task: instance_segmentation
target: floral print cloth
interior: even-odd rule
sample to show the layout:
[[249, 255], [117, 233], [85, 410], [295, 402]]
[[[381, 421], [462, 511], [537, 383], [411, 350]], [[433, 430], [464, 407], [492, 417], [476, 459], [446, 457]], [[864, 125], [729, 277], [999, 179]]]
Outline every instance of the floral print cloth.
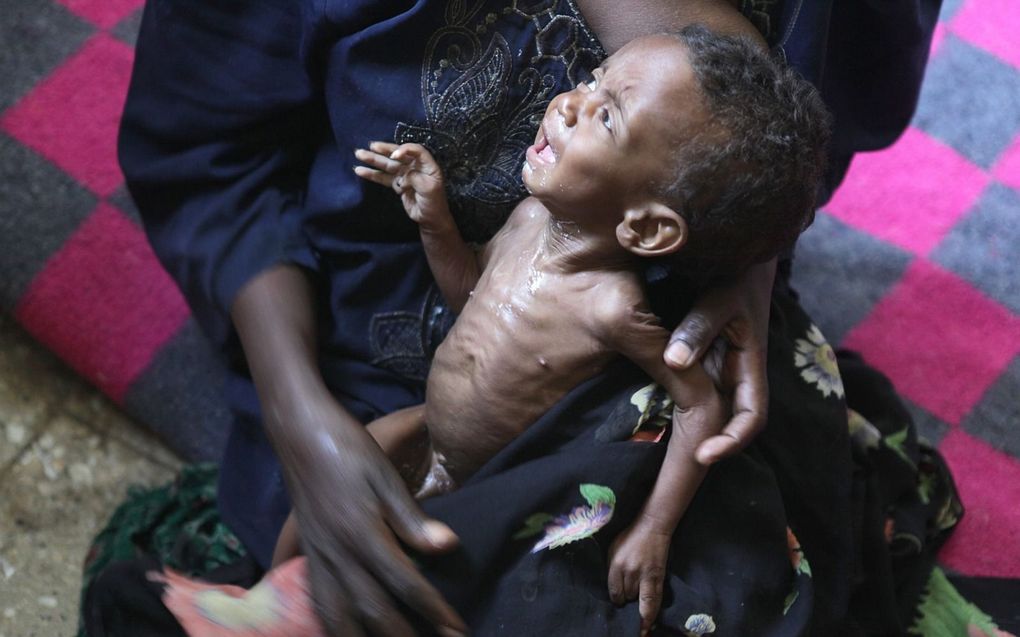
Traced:
[[[852, 355], [832, 351], [794, 302], [779, 294], [773, 308], [769, 360], [787, 362], [770, 366], [770, 424], [745, 451], [712, 467], [677, 530], [666, 566], [663, 605], [654, 634], [744, 636], [767, 624], [777, 636], [905, 634], [908, 630], [933, 637], [956, 635], [931, 609], [950, 612], [964, 629], [998, 637], [986, 616], [953, 596], [934, 568], [934, 553], [964, 512], [939, 455], [917, 437], [908, 413], [885, 378]], [[475, 635], [638, 635], [640, 624], [636, 602], [618, 608], [607, 598], [607, 550], [616, 536], [637, 514], [659, 471], [669, 433], [670, 399], [623, 360], [604, 375], [580, 385], [455, 492], [422, 502], [425, 512], [449, 524], [461, 539], [458, 551], [444, 556], [414, 556], [424, 573], [466, 620]], [[234, 588], [212, 588], [167, 572], [140, 583], [166, 599], [179, 621], [194, 635], [248, 635], [259, 617], [291, 637], [314, 635], [300, 561], [290, 563], [246, 594]], [[115, 531], [147, 546], [149, 536], [174, 537], [156, 518], [142, 527]], [[193, 578], [208, 572], [201, 554], [171, 564]], [[125, 587], [119, 581], [92, 597], [112, 605]], [[177, 525], [178, 540], [160, 546], [188, 545], [190, 527]], [[289, 603], [301, 615], [298, 619], [278, 610]], [[93, 602], [85, 605], [90, 614], [105, 612]], [[200, 632], [212, 626], [234, 632]], [[417, 630], [429, 635], [429, 627], [420, 621]]]

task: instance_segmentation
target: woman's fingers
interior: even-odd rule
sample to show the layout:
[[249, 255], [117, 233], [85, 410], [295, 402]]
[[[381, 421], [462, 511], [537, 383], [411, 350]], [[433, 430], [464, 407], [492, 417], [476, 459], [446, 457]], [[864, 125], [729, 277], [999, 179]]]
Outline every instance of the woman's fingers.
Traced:
[[466, 625], [453, 608], [446, 602], [435, 588], [430, 584], [401, 550], [391, 535], [384, 529], [380, 529], [377, 537], [361, 546], [365, 564], [372, 564], [373, 575], [402, 601], [432, 624], [441, 635], [453, 637], [466, 634]]
[[350, 596], [337, 578], [333, 576], [334, 567], [325, 559], [309, 559], [307, 563], [309, 584], [316, 613], [330, 637], [363, 637], [364, 633], [361, 629], [355, 613], [350, 603]]
[[340, 547], [334, 546], [328, 556], [318, 562], [319, 566], [324, 563], [330, 566], [325, 572], [312, 576], [312, 565], [309, 566], [309, 574], [320, 582], [332, 580], [338, 593], [326, 598], [337, 602], [336, 607], [323, 609], [320, 602], [320, 610], [325, 610], [325, 621], [331, 628], [335, 637], [346, 637], [352, 629], [358, 634], [364, 631], [377, 636], [414, 637], [415, 633], [408, 621], [397, 610], [391, 598], [363, 567]]
[[664, 359], [667, 365], [678, 370], [686, 369], [701, 358], [735, 315], [735, 309], [731, 304], [726, 302], [726, 295], [713, 293], [709, 293], [695, 305], [672, 334], [664, 354]]
[[407, 544], [416, 550], [427, 553], [445, 552], [455, 547], [459, 539], [448, 526], [425, 515], [419, 504], [413, 497], [400, 475], [394, 470], [379, 470], [373, 477], [372, 486], [377, 495], [384, 510], [385, 520], [396, 535]]
[[738, 452], [751, 442], [765, 426], [767, 418], [768, 393], [766, 374], [766, 357], [763, 344], [759, 346], [733, 350], [726, 355], [730, 358], [726, 381], [733, 386], [732, 416], [719, 435], [707, 439], [699, 445], [696, 454], [697, 460], [704, 465], [708, 465]]
[[[464, 622], [412, 563], [396, 543], [390, 533], [381, 531], [367, 558], [376, 565], [380, 578], [389, 590], [397, 592], [401, 600], [429, 620], [442, 632], [446, 629], [447, 634], [462, 634], [467, 630]], [[385, 521], [396, 535], [414, 549], [427, 553], [448, 551], [457, 545], [459, 539], [448, 526], [426, 516], [395, 471], [384, 470], [374, 475], [373, 486], [383, 508]]]

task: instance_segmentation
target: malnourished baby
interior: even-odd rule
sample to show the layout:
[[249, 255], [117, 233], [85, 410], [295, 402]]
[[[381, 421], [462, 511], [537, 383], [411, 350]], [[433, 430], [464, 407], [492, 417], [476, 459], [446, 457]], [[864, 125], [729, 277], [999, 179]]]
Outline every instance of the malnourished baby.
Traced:
[[[678, 33], [637, 39], [607, 59], [588, 82], [553, 98], [526, 158], [522, 178], [531, 196], [520, 203], [495, 237], [478, 251], [463, 241], [447, 205], [441, 168], [424, 146], [376, 142], [357, 152], [359, 177], [394, 189], [420, 230], [427, 258], [444, 298], [459, 315], [431, 364], [425, 405], [380, 419], [368, 427], [420, 498], [454, 489], [576, 386], [603, 370], [617, 355], [628, 357], [668, 391], [677, 406], [662, 469], [638, 517], [617, 539], [611, 550], [609, 584], [615, 600], [642, 598], [642, 626], [649, 628], [658, 610], [659, 582], [674, 530], [707, 470], [694, 458], [698, 444], [720, 431], [729, 415], [710, 378], [700, 366], [681, 374], [667, 367], [662, 358], [670, 334], [650, 311], [643, 283], [651, 266], [704, 283], [725, 279], [788, 248], [810, 219], [827, 136], [828, 118], [818, 96], [806, 82], [778, 65], [749, 41], [717, 36], [698, 26]], [[295, 527], [289, 520], [276, 554], [282, 558], [296, 552]]]

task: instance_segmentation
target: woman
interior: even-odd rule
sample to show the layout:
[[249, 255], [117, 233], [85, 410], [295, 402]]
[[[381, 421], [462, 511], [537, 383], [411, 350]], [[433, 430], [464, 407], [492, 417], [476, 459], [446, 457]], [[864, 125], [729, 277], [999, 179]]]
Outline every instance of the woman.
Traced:
[[[152, 2], [146, 8], [121, 138], [121, 161], [157, 254], [184, 290], [199, 320], [234, 363], [229, 392], [236, 418], [220, 477], [219, 510], [262, 568], [291, 502], [300, 521], [319, 612], [332, 634], [407, 634], [414, 614], [452, 634], [468, 626], [482, 634], [515, 612], [501, 586], [531, 576], [529, 561], [507, 567], [501, 548], [479, 549], [493, 532], [462, 521], [493, 513], [473, 507], [502, 482], [482, 483], [426, 505], [430, 512], [453, 525], [467, 554], [505, 567], [482, 597], [438, 561], [427, 582], [400, 549], [396, 538], [423, 554], [447, 551], [458, 541], [448, 526], [422, 514], [360, 424], [420, 400], [429, 356], [452, 319], [434, 292], [414, 227], [387, 193], [361, 187], [352, 172], [352, 150], [371, 138], [424, 143], [446, 168], [461, 232], [471, 241], [489, 238], [522, 194], [519, 161], [550, 96], [583, 80], [604, 56], [635, 36], [702, 22], [719, 31], [763, 38], [821, 88], [837, 118], [827, 193], [837, 184], [853, 152], [891, 143], [912, 113], [938, 3], [904, 2], [875, 12], [856, 3], [779, 1], [565, 0], [504, 1], [424, 0], [413, 4], [361, 2], [271, 3]], [[849, 581], [865, 579], [875, 597], [892, 599], [893, 578], [870, 570], [858, 549], [882, 538], [885, 506], [904, 490], [882, 492], [853, 471], [840, 378], [785, 283], [786, 262], [769, 304], [776, 264], [757, 265], [736, 286], [708, 293], [695, 309], [671, 307], [667, 283], [650, 281], [661, 314], [680, 322], [665, 359], [677, 367], [697, 362], [720, 332], [729, 340], [724, 371], [735, 414], [725, 433], [699, 450], [706, 463], [729, 456], [748, 444], [765, 422], [767, 346], [770, 425], [749, 449], [716, 467], [685, 520], [663, 617], [695, 616], [692, 598], [711, 608], [726, 633], [739, 634], [775, 613], [774, 597], [787, 602], [783, 631], [834, 634], [848, 626], [849, 608], [868, 608], [863, 621], [901, 631], [913, 611], [872, 605]], [[521, 445], [546, 445], [564, 421], [609, 422], [642, 382], [622, 369], [555, 408]], [[792, 527], [815, 571], [812, 580], [800, 565], [774, 582], [777, 556], [785, 560], [787, 527]], [[910, 598], [926, 581], [932, 546], [919, 539]], [[854, 377], [869, 400], [883, 385], [864, 368]], [[498, 457], [483, 478], [520, 466], [521, 456]], [[899, 406], [891, 397], [870, 404], [873, 420]], [[556, 615], [531, 608], [525, 615], [547, 629]], [[565, 490], [547, 497], [549, 507], [570, 506]], [[598, 546], [577, 566], [583, 571], [599, 559]], [[523, 508], [505, 518], [510, 535]], [[797, 352], [819, 360], [797, 367]], [[415, 611], [403, 618], [392, 598]], [[577, 569], [552, 574], [573, 582]], [[908, 436], [906, 453], [917, 456], [916, 442]]]

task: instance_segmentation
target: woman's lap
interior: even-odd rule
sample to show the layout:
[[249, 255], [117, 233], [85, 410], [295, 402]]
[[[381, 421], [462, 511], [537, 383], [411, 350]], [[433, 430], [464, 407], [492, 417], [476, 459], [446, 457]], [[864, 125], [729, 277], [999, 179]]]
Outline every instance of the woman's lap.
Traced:
[[[769, 353], [770, 419], [768, 427], [744, 453], [715, 465], [678, 529], [670, 559], [661, 623], [676, 629], [711, 618], [719, 635], [740, 634], [764, 625], [774, 626], [776, 635], [829, 634], [847, 626], [848, 608], [861, 627], [904, 629], [932, 565], [932, 553], [953, 520], [943, 518], [940, 533], [923, 533], [954, 495], [936, 458], [918, 448], [908, 416], [881, 376], [849, 358], [847, 378], [832, 373], [835, 361], [792, 296], [781, 287], [775, 295]], [[478, 635], [503, 629], [518, 634], [555, 629], [574, 634], [616, 634], [637, 627], [636, 603], [619, 610], [608, 601], [605, 554], [612, 539], [634, 514], [655, 477], [664, 444], [649, 442], [664, 421], [649, 417], [664, 397], [643, 393], [644, 383], [629, 365], [621, 364], [611, 374], [582, 385], [497, 457], [459, 491], [424, 503], [427, 511], [451, 525], [463, 541], [460, 552], [437, 560], [418, 558], [428, 576], [461, 612]], [[534, 551], [545, 539], [571, 539], [570, 532], [536, 516], [568, 516], [586, 518], [573, 542]], [[592, 484], [608, 488], [615, 497], [610, 521], [605, 520], [580, 487]], [[212, 569], [214, 562], [164, 551], [159, 559], [195, 575]], [[157, 526], [133, 531], [142, 547], [148, 534], [171, 532]], [[925, 504], [916, 484], [922, 468], [929, 484]], [[874, 603], [878, 597], [906, 592], [900, 604]], [[859, 414], [849, 419], [842, 384]], [[107, 606], [125, 601], [105, 594], [93, 596]], [[177, 546], [189, 546], [187, 535], [196, 529], [184, 525]], [[642, 434], [631, 435], [643, 419]]]

